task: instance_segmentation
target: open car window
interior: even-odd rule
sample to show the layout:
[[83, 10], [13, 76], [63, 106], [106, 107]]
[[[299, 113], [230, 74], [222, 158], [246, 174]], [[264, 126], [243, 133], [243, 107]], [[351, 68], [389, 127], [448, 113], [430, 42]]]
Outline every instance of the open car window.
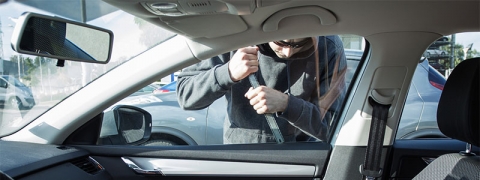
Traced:
[[[264, 129], [253, 131], [241, 126], [250, 126], [243, 124], [235, 124], [243, 122], [230, 121], [228, 117], [229, 106], [238, 107], [228, 103], [230, 99], [235, 98], [226, 94], [212, 101], [213, 102], [197, 109], [184, 108], [185, 103], [179, 102], [178, 84], [183, 75], [189, 77], [188, 74], [195, 73], [202, 75], [209, 72], [197, 72], [191, 69], [205, 64], [211, 60], [209, 59], [157, 80], [151, 84], [167, 84], [155, 90], [145, 94], [139, 95], [132, 94], [104, 111], [109, 114], [116, 105], [130, 105], [144, 109], [152, 115], [152, 130], [150, 140], [141, 144], [148, 146], [193, 145], [243, 144], [252, 142], [237, 139], [254, 137], [260, 139], [261, 131], [270, 131], [266, 117], [259, 118]], [[332, 74], [321, 74], [329, 71], [324, 68], [330, 66], [330, 70], [340, 67], [336, 79], [341, 85], [334, 87], [339, 89], [337, 96], [331, 100], [330, 105], [323, 105], [324, 119], [319, 119], [325, 126], [325, 136], [323, 140], [303, 127], [293, 127], [289, 132], [283, 131], [282, 136], [287, 142], [328, 141], [336, 127], [338, 119], [345, 103], [346, 97], [350, 92], [350, 86], [357, 75], [357, 69], [361, 68], [362, 58], [365, 50], [366, 42], [362, 37], [354, 35], [339, 35], [334, 38], [337, 38], [339, 47], [332, 53], [343, 59], [337, 63], [333, 57], [330, 64], [323, 63], [319, 64], [321, 71], [319, 75], [327, 79], [332, 78]], [[103, 145], [114, 143], [110, 134], [102, 129], [100, 139]], [[279, 127], [293, 124], [274, 113]], [[285, 82], [289, 81], [293, 82], [300, 81], [293, 76], [288, 81], [286, 68], [283, 74], [278, 75], [285, 78]], [[267, 79], [258, 74], [269, 71], [263, 70], [259, 64], [261, 72], [257, 72], [257, 78], [263, 78], [258, 82], [263, 85]], [[322, 99], [329, 98], [326, 92], [333, 92], [325, 87], [321, 89], [323, 95]], [[299, 61], [291, 61], [292, 67], [289, 71], [294, 71], [295, 64], [308, 65]], [[315, 88], [315, 80], [300, 82]], [[310, 128], [318, 130], [323, 128], [317, 123], [311, 123], [318, 126]], [[210, 82], [200, 81], [206, 86], [215, 86]], [[323, 57], [325, 49], [319, 48], [318, 52]], [[239, 107], [254, 109], [251, 105]], [[273, 137], [269, 137], [269, 143], [274, 142]], [[283, 89], [284, 93], [289, 93], [287, 89]], [[321, 100], [325, 103], [330, 100]], [[314, 105], [318, 105], [317, 101], [313, 103]], [[290, 90], [293, 94], [298, 93]], [[104, 121], [103, 127], [107, 126]], [[222, 63], [215, 66], [222, 66]], [[336, 81], [331, 81], [332, 85]], [[241, 128], [248, 129], [242, 131]], [[247, 133], [250, 137], [245, 137]], [[222, 56], [230, 55], [227, 53]], [[311, 61], [312, 65], [316, 62]], [[296, 95], [300, 97], [301, 93]], [[230, 142], [229, 138], [234, 140]]]

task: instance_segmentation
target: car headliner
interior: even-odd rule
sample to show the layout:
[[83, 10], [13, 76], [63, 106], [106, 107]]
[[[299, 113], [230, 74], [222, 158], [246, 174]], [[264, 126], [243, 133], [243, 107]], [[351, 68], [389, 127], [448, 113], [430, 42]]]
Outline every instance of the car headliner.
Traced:
[[[106, 74], [63, 101], [17, 133], [5, 138], [7, 140], [20, 140], [29, 142], [61, 144], [73, 131], [106, 108], [151, 82], [172, 72], [215, 55], [242, 47], [273, 40], [320, 35], [339, 34], [353, 34], [364, 36], [371, 45], [370, 58], [360, 75], [360, 81], [353, 83], [358, 86], [348, 99], [345, 107], [347, 111], [340, 119], [345, 119], [336, 130], [340, 134], [331, 141], [337, 145], [354, 146], [365, 146], [368, 139], [369, 120], [365, 103], [371, 89], [386, 88], [397, 90], [390, 114], [384, 145], [392, 145], [396, 129], [411, 78], [421, 55], [430, 44], [440, 37], [454, 33], [480, 31], [479, 0], [469, 1], [440, 1], [430, 0], [400, 1], [396, 0], [376, 1], [357, 0], [353, 1], [296, 1], [278, 1], [284, 3], [255, 9], [251, 15], [215, 15], [176, 17], [167, 18], [170, 23], [187, 19], [189, 24], [176, 25], [174, 29], [159, 18], [151, 14], [140, 5], [138, 0], [105, 0], [109, 3], [150, 22], [184, 35], [175, 37], [156, 47], [152, 48], [152, 52], [143, 54]], [[278, 31], [264, 32], [261, 27], [266, 19], [276, 12], [288, 8], [308, 5], [319, 6], [333, 13], [337, 21], [334, 25], [321, 25], [317, 17], [310, 15], [291, 16], [280, 21]], [[218, 37], [202, 37], [202, 33], [210, 35], [215, 33], [222, 34], [224, 29], [210, 22], [219, 17], [241, 19], [220, 25], [233, 33], [229, 28], [241, 27], [242, 22], [247, 26], [247, 30]], [[198, 27], [191, 37], [183, 32], [192, 27]], [[233, 2], [239, 0], [224, 0], [224, 2]], [[41, 127], [42, 123], [51, 127]], [[151, 61], [143, 61], [139, 59], [148, 59]], [[162, 58], [158, 58], [158, 54], [162, 54]], [[250, 0], [240, 2], [255, 2]]]
[[[393, 0], [377, 1], [355, 0], [321, 0], [317, 1], [311, 0], [289, 0], [277, 1], [276, 5], [256, 8], [252, 14], [240, 15], [241, 21], [234, 21], [235, 15], [218, 14], [218, 15], [185, 16], [165, 18], [160, 18], [150, 13], [138, 3], [144, 0], [105, 0], [106, 2], [157, 25], [188, 37], [196, 36], [189, 43], [194, 54], [200, 59], [205, 59], [215, 55], [219, 52], [225, 52], [235, 48], [276, 40], [280, 37], [302, 37], [333, 34], [354, 34], [362, 36], [368, 39], [369, 36], [381, 33], [404, 32], [430, 32], [438, 35], [435, 39], [458, 32], [478, 31], [480, 26], [479, 5], [479, 0], [467, 1], [421, 0]], [[271, 32], [263, 32], [262, 27], [267, 19], [273, 14], [283, 9], [304, 6], [317, 6], [332, 12], [338, 22], [332, 25], [321, 25], [318, 18], [311, 15], [301, 15], [288, 17], [279, 22], [279, 30]], [[231, 28], [237, 28], [242, 32], [211, 38], [203, 37], [212, 34], [225, 34], [225, 30], [237, 32]], [[233, 19], [218, 26], [215, 21], [211, 21], [216, 16]], [[187, 26], [176, 26], [171, 19], [191, 23]], [[253, 2], [250, 0], [222, 0], [234, 4], [240, 2]], [[240, 30], [243, 22], [249, 28], [244, 31]], [[186, 33], [190, 27], [196, 27], [192, 34]], [[160, 2], [176, 2], [176, 0], [163, 0]]]

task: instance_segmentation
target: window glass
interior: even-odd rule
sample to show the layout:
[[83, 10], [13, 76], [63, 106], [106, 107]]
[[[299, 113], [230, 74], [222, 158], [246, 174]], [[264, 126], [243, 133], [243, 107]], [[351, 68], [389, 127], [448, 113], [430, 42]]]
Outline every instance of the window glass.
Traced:
[[[88, 6], [84, 8], [87, 13], [86, 19], [82, 20], [80, 10], [81, 2], [76, 3], [72, 2], [65, 3], [61, 9], [55, 9], [57, 1], [44, 1], [40, 4], [30, 1], [7, 1], [0, 6], [0, 80], [8, 82], [6, 86], [0, 87], [0, 137], [7, 135], [21, 128], [67, 97], [105, 73], [122, 63], [149, 49], [160, 42], [174, 35], [167, 31], [150, 24], [101, 1], [90, 1], [86, 3], [96, 3], [93, 7], [101, 7], [93, 10]], [[15, 53], [10, 46], [10, 41], [16, 22], [20, 15], [26, 11], [49, 15], [62, 17], [86, 23], [107, 29], [112, 30], [115, 35], [111, 59], [108, 64], [94, 64], [66, 61], [64, 67], [55, 66], [58, 60]], [[64, 9], [72, 9], [67, 11]]]
[[[200, 63], [154, 82], [152, 84], [167, 84], [150, 93], [136, 96], [129, 96], [105, 111], [105, 113], [110, 113], [112, 108], [118, 105], [132, 105], [144, 109], [152, 115], [152, 130], [151, 138], [141, 145], [153, 146], [176, 145], [206, 145], [275, 142], [265, 116], [256, 114], [254, 107], [249, 104], [234, 104], [246, 99], [245, 94], [250, 86], [248, 77], [232, 84], [232, 89], [218, 93], [203, 93], [201, 97], [194, 97], [185, 95], [186, 101], [196, 101], [195, 103], [179, 102], [178, 97], [183, 94], [194, 94], [205, 89], [222, 80], [214, 80], [207, 78], [194, 78], [191, 74], [201, 76], [211, 72], [203, 70], [208, 66]], [[320, 90], [322, 101], [327, 103], [320, 105], [321, 109], [319, 115], [324, 117], [318, 124], [315, 114], [308, 114], [304, 116], [293, 114], [299, 110], [293, 107], [292, 112], [278, 112], [272, 114], [280, 128], [288, 126], [281, 131], [284, 140], [290, 142], [315, 141], [327, 141], [340, 114], [348, 87], [353, 77], [364, 52], [365, 42], [362, 37], [353, 35], [340, 35], [333, 38], [315, 37], [316, 41], [326, 41], [331, 45], [329, 63], [319, 62], [319, 76], [329, 82], [322, 85]], [[299, 108], [318, 108], [318, 103], [309, 100], [318, 96], [311, 93], [312, 90], [315, 94], [316, 81], [311, 74], [315, 73], [315, 60], [298, 60], [306, 57], [298, 57], [294, 60], [278, 59], [279, 56], [288, 55], [288, 50], [292, 50], [298, 53], [307, 52], [309, 48], [302, 49], [306, 41], [298, 40], [284, 40], [264, 44], [259, 46], [260, 71], [255, 74], [260, 85], [274, 86], [282, 94], [297, 99], [295, 105]], [[293, 122], [288, 116], [307, 117], [311, 125], [299, 124], [292, 126]], [[178, 81], [189, 84], [194, 88], [192, 91], [184, 90], [180, 93], [177, 87]], [[230, 58], [236, 52], [232, 52], [213, 58]], [[268, 64], [271, 69], [279, 68], [277, 71], [265, 70], [262, 63]], [[307, 66], [311, 66], [310, 71], [306, 72], [296, 70]], [[221, 71], [223, 63], [212, 66]], [[318, 48], [319, 56], [323, 56], [324, 49]], [[273, 79], [281, 79], [282, 83], [275, 84]], [[302, 103], [312, 104], [304, 107], [298, 105]], [[327, 73], [326, 68], [331, 72], [336, 72], [335, 75]], [[243, 121], [231, 120], [235, 116]], [[252, 123], [249, 119], [256, 120], [258, 124]], [[271, 59], [260, 56], [275, 57], [277, 59]], [[344, 58], [336, 63], [339, 56]], [[238, 93], [242, 97], [232, 97]], [[270, 134], [267, 138], [261, 134]], [[307, 56], [314, 55], [314, 50]], [[338, 95], [331, 96], [327, 92]], [[250, 103], [248, 99], [242, 103]], [[192, 78], [182, 81], [182, 78]], [[313, 134], [322, 131], [323, 134]], [[197, 69], [200, 65], [205, 67]], [[335, 88], [340, 91], [330, 90]], [[333, 46], [335, 42], [338, 46]]]
[[463, 60], [475, 57], [480, 57], [480, 33], [476, 32], [460, 33], [447, 36], [440, 38], [431, 44], [427, 49], [424, 54], [425, 59], [421, 60], [417, 66], [411, 83], [406, 102], [402, 115], [396, 137], [398, 139], [433, 138], [444, 138], [445, 136], [439, 131], [436, 118], [438, 102], [442, 93], [443, 87], [450, 72]]

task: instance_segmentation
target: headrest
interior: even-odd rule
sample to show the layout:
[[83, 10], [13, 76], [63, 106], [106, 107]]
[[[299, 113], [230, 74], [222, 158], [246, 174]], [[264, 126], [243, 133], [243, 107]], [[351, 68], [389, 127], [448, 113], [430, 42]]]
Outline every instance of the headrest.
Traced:
[[473, 58], [462, 62], [455, 68], [448, 78], [445, 85], [438, 105], [437, 116], [437, 121], [440, 131], [447, 136], [452, 138], [467, 142], [476, 146], [480, 146], [480, 135], [479, 116], [480, 112], [479, 105], [480, 101], [479, 94], [479, 80], [480, 82], [479, 76], [480, 58]]

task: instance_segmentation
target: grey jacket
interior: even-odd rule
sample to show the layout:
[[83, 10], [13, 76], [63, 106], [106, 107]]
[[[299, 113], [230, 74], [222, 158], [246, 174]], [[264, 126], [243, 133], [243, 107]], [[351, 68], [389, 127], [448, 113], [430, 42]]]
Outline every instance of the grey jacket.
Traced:
[[[334, 116], [339, 110], [344, 98], [345, 88], [344, 76], [346, 69], [346, 60], [341, 39], [337, 36], [317, 37], [318, 45], [320, 88], [317, 93], [315, 59], [315, 53], [306, 59], [292, 60], [286, 60], [277, 57], [267, 44], [259, 45], [260, 49], [258, 54], [259, 62], [259, 71], [255, 74], [260, 84], [289, 94], [289, 100], [286, 110], [280, 114], [275, 115], [277, 123], [286, 142], [301, 141], [313, 138], [323, 140], [327, 138], [328, 128]], [[275, 142], [275, 139], [268, 125], [264, 115], [258, 115], [244, 95], [251, 86], [248, 77], [235, 83], [231, 80], [228, 70], [228, 62], [235, 52], [230, 52], [212, 58], [186, 68], [179, 75], [177, 86], [177, 94], [180, 106], [187, 110], [196, 110], [205, 108], [219, 98], [225, 95], [228, 102], [227, 113], [224, 130], [224, 143], [252, 143]], [[325, 43], [327, 46], [328, 60], [325, 60]]]

